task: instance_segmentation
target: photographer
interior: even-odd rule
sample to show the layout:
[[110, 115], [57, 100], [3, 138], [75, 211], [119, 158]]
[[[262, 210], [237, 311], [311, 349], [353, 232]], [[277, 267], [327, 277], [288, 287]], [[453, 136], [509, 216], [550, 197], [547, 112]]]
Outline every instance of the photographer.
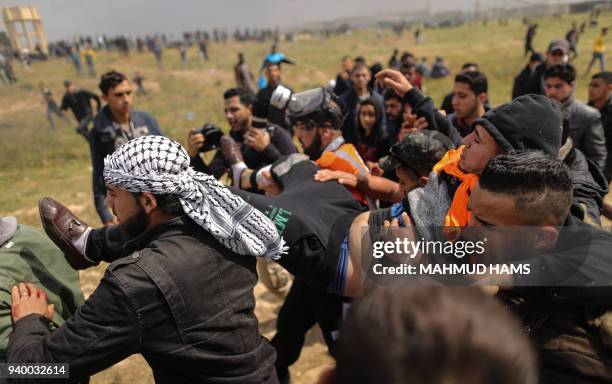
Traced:
[[253, 99], [249, 92], [240, 88], [232, 88], [224, 92], [224, 110], [227, 121], [230, 126], [229, 136], [240, 145], [239, 152], [235, 146], [224, 147], [217, 152], [208, 166], [198, 154], [216, 148], [219, 144], [220, 135], [218, 135], [219, 130], [211, 129], [205, 130], [207, 135], [200, 129], [192, 129], [189, 134], [187, 150], [191, 159], [191, 165], [195, 170], [212, 175], [217, 179], [225, 173], [226, 167], [230, 164], [225, 164], [223, 151], [235, 153], [224, 153], [231, 158], [237, 158], [245, 163], [248, 168], [256, 169], [272, 163], [283, 155], [296, 153], [296, 149], [288, 132], [280, 127], [267, 122], [268, 103]]

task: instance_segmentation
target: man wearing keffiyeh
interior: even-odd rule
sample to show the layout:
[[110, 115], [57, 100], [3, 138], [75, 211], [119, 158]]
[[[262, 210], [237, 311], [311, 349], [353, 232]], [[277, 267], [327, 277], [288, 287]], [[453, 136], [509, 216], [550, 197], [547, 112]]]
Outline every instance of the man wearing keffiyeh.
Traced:
[[[141, 353], [151, 366], [157, 383], [197, 383], [204, 382], [277, 383], [274, 365], [276, 358], [274, 350], [259, 334], [253, 289], [257, 281], [254, 255], [277, 260], [283, 252], [284, 243], [274, 225], [268, 218], [231, 192], [211, 176], [195, 172], [189, 165], [189, 157], [181, 145], [162, 136], [145, 136], [129, 141], [105, 159], [104, 176], [108, 192], [105, 202], [117, 217], [125, 239], [120, 258], [102, 258], [110, 263], [100, 284], [89, 298], [65, 324], [53, 329], [47, 316], [39, 310], [47, 301], [35, 286], [13, 303], [14, 329], [9, 342], [7, 361], [25, 363], [69, 363], [71, 380], [79, 380], [104, 369], [135, 353]], [[88, 226], [76, 220], [71, 226]], [[84, 239], [90, 234], [88, 230], [81, 232]], [[118, 232], [108, 230], [103, 236]], [[89, 260], [93, 265], [103, 260]]]
[[[180, 203], [183, 212], [227, 247], [238, 254], [265, 257], [277, 259], [281, 256], [282, 240], [271, 221], [239, 197], [233, 194], [212, 176], [196, 172], [189, 167], [190, 159], [182, 146], [176, 142], [161, 136], [145, 136], [129, 142], [110, 156], [105, 159], [104, 178], [110, 192], [107, 198], [107, 205], [114, 210], [115, 193], [118, 188], [129, 192], [142, 194], [140, 209], [148, 213], [152, 212], [151, 203], [157, 203], [155, 195], [174, 195]], [[169, 214], [162, 209], [162, 218]]]

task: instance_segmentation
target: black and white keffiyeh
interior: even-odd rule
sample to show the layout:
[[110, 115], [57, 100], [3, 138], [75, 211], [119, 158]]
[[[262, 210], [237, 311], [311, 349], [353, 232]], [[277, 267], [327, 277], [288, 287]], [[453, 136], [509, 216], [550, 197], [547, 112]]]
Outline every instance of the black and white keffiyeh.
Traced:
[[286, 251], [284, 243], [275, 226], [267, 217], [228, 189], [213, 177], [196, 171], [189, 166], [190, 159], [184, 148], [179, 143], [162, 136], [143, 136], [127, 142], [104, 160], [104, 180], [109, 185], [120, 187], [130, 192], [149, 192], [154, 194], [177, 195], [185, 213], [233, 252], [244, 255], [260, 256], [276, 260]]

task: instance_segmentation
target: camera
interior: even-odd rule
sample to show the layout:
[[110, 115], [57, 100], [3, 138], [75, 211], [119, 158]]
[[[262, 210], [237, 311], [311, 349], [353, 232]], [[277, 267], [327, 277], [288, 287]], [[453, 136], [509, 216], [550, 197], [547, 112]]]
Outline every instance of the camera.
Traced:
[[220, 140], [223, 135], [223, 131], [217, 126], [211, 123], [205, 123], [204, 125], [196, 130], [196, 133], [200, 133], [204, 136], [205, 140], [204, 144], [199, 150], [199, 152], [207, 152], [214, 149], [219, 148]]

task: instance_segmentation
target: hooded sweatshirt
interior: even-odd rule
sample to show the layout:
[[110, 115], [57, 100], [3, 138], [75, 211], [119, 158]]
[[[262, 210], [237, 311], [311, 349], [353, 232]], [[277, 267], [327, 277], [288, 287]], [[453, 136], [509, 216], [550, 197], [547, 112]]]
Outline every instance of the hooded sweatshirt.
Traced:
[[381, 158], [387, 155], [389, 151], [390, 145], [389, 137], [383, 124], [383, 112], [380, 108], [380, 106], [376, 101], [372, 100], [371, 104], [365, 104], [374, 106], [376, 117], [376, 121], [371, 133], [368, 137], [360, 121], [358, 122], [357, 139], [355, 145], [361, 157], [365, 161], [376, 162]]

